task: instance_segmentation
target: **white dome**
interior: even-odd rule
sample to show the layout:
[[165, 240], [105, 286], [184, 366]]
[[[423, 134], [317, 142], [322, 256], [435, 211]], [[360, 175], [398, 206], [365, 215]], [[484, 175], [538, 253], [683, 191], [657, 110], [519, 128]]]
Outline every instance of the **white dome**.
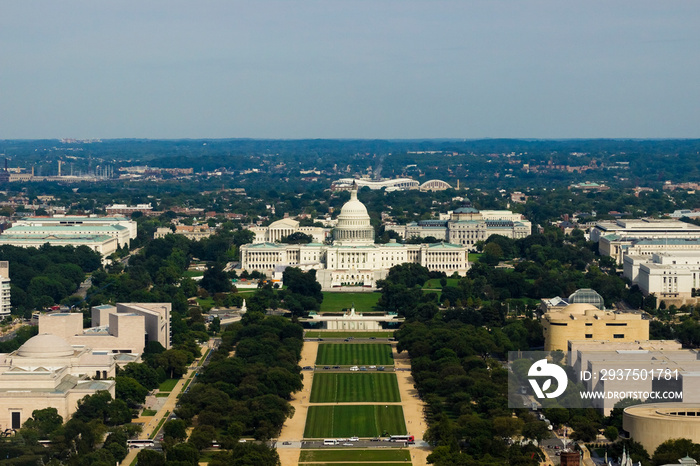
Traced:
[[351, 190], [351, 199], [344, 204], [338, 217], [338, 222], [333, 232], [334, 244], [341, 245], [366, 245], [373, 244], [374, 240], [374, 229], [371, 225], [370, 221], [370, 217], [364, 204], [357, 199], [357, 189]]
[[362, 220], [366, 219], [369, 223], [369, 215], [366, 208], [364, 204], [357, 199], [357, 191], [352, 189], [351, 194], [351, 199], [343, 205], [340, 213], [338, 218], [339, 222], [344, 219], [351, 220]]
[[26, 341], [17, 351], [17, 356], [35, 358], [50, 358], [72, 356], [75, 350], [62, 338], [58, 336], [50, 334], [39, 334]]

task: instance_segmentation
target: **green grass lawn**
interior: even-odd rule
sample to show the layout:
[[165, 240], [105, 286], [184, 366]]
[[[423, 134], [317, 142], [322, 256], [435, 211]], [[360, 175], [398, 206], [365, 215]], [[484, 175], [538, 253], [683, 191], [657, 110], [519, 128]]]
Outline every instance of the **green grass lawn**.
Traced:
[[359, 372], [357, 373], [318, 373], [314, 375], [310, 403], [336, 402], [401, 402], [396, 375], [392, 373], [371, 373]]
[[480, 253], [468, 253], [468, 260], [470, 263], [475, 262], [484, 254]]
[[335, 344], [330, 343], [323, 343], [319, 345], [316, 364], [321, 365], [393, 365], [391, 345], [385, 344], [368, 343], [366, 344], [342, 343]]
[[213, 298], [209, 297], [207, 298], [197, 298], [197, 301], [200, 307], [205, 307], [205, 306], [210, 308], [214, 306], [214, 302]]
[[370, 331], [350, 332], [320, 331], [310, 330], [305, 333], [305, 338], [346, 338], [350, 337], [359, 338], [369, 338], [373, 337], [380, 338], [392, 338], [394, 331], [378, 331], [374, 332]]
[[410, 452], [405, 449], [385, 449], [381, 450], [375, 449], [364, 450], [334, 449], [326, 449], [322, 450], [302, 450], [300, 455], [299, 462], [317, 462], [326, 461], [330, 462], [345, 461], [410, 461]]
[[184, 272], [184, 276], [190, 278], [196, 277], [200, 277], [204, 275], [204, 273], [203, 271], [191, 270], [187, 270]]
[[402, 407], [398, 405], [343, 405], [339, 406], [311, 406], [308, 411], [304, 438], [327, 438], [356, 436], [361, 437], [376, 437], [386, 432], [390, 435], [399, 435], [406, 434], [406, 430]]
[[159, 387], [159, 391], [164, 392], [168, 392], [172, 391], [179, 380], [180, 379], [167, 379], [167, 380], [161, 383]]
[[[440, 283], [440, 279], [430, 279], [424, 283], [423, 288], [426, 289], [440, 289], [443, 287]], [[455, 287], [458, 285], [459, 279], [451, 278], [446, 278], [447, 286], [451, 286]]]
[[357, 312], [371, 312], [381, 296], [379, 292], [355, 293], [329, 292], [323, 292], [323, 301], [321, 305], [321, 312], [339, 312], [343, 309], [350, 309], [354, 305]]
[[167, 398], [170, 394], [170, 392], [167, 392], [163, 393], [156, 393], [156, 395], [154, 396], [158, 397]]
[[144, 409], [140, 415], [145, 417], [148, 416], [153, 416], [157, 414], [157, 411], [155, 410], [148, 409]]

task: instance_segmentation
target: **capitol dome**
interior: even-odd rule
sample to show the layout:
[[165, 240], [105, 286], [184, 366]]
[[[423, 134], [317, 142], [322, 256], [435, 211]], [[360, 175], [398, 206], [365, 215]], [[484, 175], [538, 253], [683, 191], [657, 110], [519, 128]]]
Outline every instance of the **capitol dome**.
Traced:
[[67, 343], [64, 339], [58, 336], [50, 334], [39, 334], [26, 341], [17, 351], [16, 356], [34, 358], [45, 358], [66, 357], [74, 355], [74, 348]]
[[333, 232], [334, 244], [341, 245], [366, 245], [374, 243], [374, 229], [370, 223], [370, 217], [364, 204], [357, 199], [357, 189], [355, 185], [351, 191], [351, 199], [344, 204], [338, 217], [338, 222], [336, 227]]

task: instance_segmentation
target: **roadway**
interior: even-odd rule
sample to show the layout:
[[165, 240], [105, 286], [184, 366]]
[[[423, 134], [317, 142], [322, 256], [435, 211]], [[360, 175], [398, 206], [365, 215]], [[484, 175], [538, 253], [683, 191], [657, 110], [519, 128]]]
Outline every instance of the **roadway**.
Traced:
[[[138, 438], [145, 440], [157, 437], [163, 425], [159, 422], [166, 418], [166, 412], [169, 418], [173, 418], [173, 412], [176, 408], [178, 401], [178, 397], [183, 391], [185, 383], [190, 380], [190, 384], [194, 382], [195, 375], [209, 360], [210, 352], [205, 361], [198, 360], [188, 367], [187, 373], [179, 380], [162, 405], [154, 416], [140, 417], [132, 421], [135, 423], [139, 423], [143, 424], [143, 428]], [[130, 466], [135, 459], [140, 449], [131, 449], [125, 459], [121, 462], [121, 466]], [[215, 348], [216, 343], [216, 339], [212, 338], [205, 344], [201, 346], [202, 355], [209, 349]], [[159, 447], [158, 441], [156, 444]]]

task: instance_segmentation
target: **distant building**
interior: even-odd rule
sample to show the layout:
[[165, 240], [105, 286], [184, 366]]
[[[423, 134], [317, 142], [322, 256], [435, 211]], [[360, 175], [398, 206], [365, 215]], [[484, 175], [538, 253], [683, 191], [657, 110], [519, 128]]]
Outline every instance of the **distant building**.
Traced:
[[299, 221], [289, 218], [284, 218], [271, 223], [269, 226], [255, 226], [247, 228], [255, 234], [253, 244], [264, 243], [271, 243], [278, 242], [292, 234], [297, 233], [302, 233], [310, 236], [313, 238], [312, 242], [317, 243], [323, 243], [330, 235], [332, 229], [328, 228], [309, 226], [301, 227]]
[[374, 180], [367, 178], [361, 178], [357, 179], [353, 178], [343, 178], [335, 181], [331, 184], [331, 190], [336, 191], [344, 190], [349, 191], [353, 189], [353, 186], [357, 186], [357, 188], [368, 187], [373, 190], [385, 189], [388, 191], [420, 189], [420, 184], [418, 181], [408, 178], [385, 179], [379, 180]]
[[83, 224], [63, 225], [55, 225], [49, 224], [45, 225], [37, 224], [28, 225], [25, 221], [20, 221], [15, 223], [12, 227], [3, 232], [3, 236], [33, 236], [54, 237], [58, 238], [65, 237], [91, 237], [104, 236], [115, 238], [119, 246], [123, 247], [127, 247], [132, 239], [136, 238], [135, 231], [135, 221], [132, 237], [132, 230], [128, 227], [120, 224], [106, 225]]
[[673, 219], [633, 219], [631, 220], [622, 220], [598, 222], [590, 233], [591, 241], [598, 242], [601, 255], [613, 257], [619, 265], [623, 264], [623, 255], [646, 254], [650, 255], [654, 252], [676, 249], [693, 250], [700, 250], [700, 227]]
[[430, 237], [453, 244], [458, 244], [473, 249], [478, 241], [485, 241], [492, 235], [498, 234], [509, 238], [516, 239], [527, 237], [531, 234], [531, 223], [520, 214], [505, 210], [486, 210], [480, 211], [470, 206], [464, 206], [447, 213], [448, 219], [423, 220], [405, 225], [386, 225], [384, 230], [397, 232], [402, 238], [408, 239], [420, 237], [425, 238]]
[[419, 189], [423, 192], [434, 191], [443, 191], [448, 189], [452, 189], [452, 186], [448, 183], [444, 181], [440, 180], [429, 180], [420, 185]]
[[49, 244], [53, 246], [74, 246], [72, 247], [86, 246], [99, 253], [103, 256], [103, 260], [117, 250], [118, 242], [116, 238], [105, 235], [66, 236], [57, 236], [49, 234], [27, 234], [21, 235], [5, 234], [10, 230], [6, 230], [6, 232], [0, 235], [0, 245], [4, 244], [9, 245], [28, 248], [29, 247], [39, 248], [45, 244]]
[[213, 229], [205, 225], [177, 225], [174, 233], [170, 227], [159, 227], [154, 234], [154, 239], [162, 238], [169, 234], [181, 235], [191, 240], [197, 241], [209, 237], [213, 234]]
[[624, 274], [633, 284], [637, 284], [642, 292], [646, 295], [653, 294], [661, 300], [678, 300], [682, 303], [693, 302], [697, 291], [700, 291], [700, 250], [685, 251], [681, 250], [655, 252], [650, 255], [625, 255], [623, 260]]
[[135, 212], [140, 212], [144, 215], [148, 216], [153, 215], [157, 215], [157, 213], [153, 212], [153, 208], [151, 204], [139, 204], [135, 206], [131, 206], [124, 204], [116, 204], [109, 206], [105, 208], [106, 212], [111, 215], [126, 215], [130, 216]]
[[585, 193], [590, 192], [601, 192], [606, 191], [610, 189], [609, 187], [603, 184], [599, 184], [594, 182], [583, 182], [569, 186], [569, 189], [581, 190]]
[[9, 316], [11, 313], [11, 290], [9, 274], [9, 261], [0, 261], [0, 319]]
[[[78, 235], [83, 235], [90, 234], [101, 235], [105, 234], [117, 238], [121, 246], [128, 246], [129, 241], [137, 237], [137, 223], [134, 221], [122, 216], [112, 217], [100, 217], [72, 216], [58, 215], [50, 217], [26, 217], [14, 222], [13, 227], [34, 227], [31, 234], [52, 234], [59, 235], [63, 234]], [[113, 227], [111, 228], [99, 228], [101, 227]]]
[[24, 422], [31, 417], [34, 410], [49, 408], [55, 408], [65, 422], [76, 411], [78, 401], [89, 395], [93, 395], [99, 391], [108, 391], [113, 398], [115, 394], [115, 380], [104, 380], [115, 376], [116, 363], [113, 355], [106, 352], [99, 352], [83, 346], [72, 346], [59, 336], [47, 334], [39, 334], [29, 339], [16, 351], [0, 355], [0, 426], [0, 430], [11, 429], [19, 429]]

